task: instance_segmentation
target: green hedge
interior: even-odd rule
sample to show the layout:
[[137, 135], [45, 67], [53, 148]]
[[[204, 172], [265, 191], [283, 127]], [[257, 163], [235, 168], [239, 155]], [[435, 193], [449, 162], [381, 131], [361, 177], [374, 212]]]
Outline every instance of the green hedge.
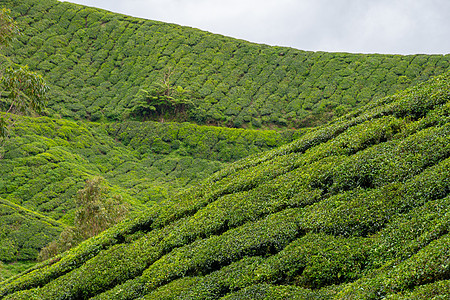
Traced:
[[150, 153], [163, 154], [168, 154], [172, 152], [185, 156], [229, 162], [235, 161], [253, 154], [272, 149], [288, 143], [301, 136], [306, 130], [302, 131], [284, 130], [285, 131], [265, 130], [253, 130], [235, 129], [211, 126], [201, 126], [189, 123], [128, 122], [122, 122], [109, 125], [107, 129], [111, 136], [117, 137], [124, 144], [130, 146], [144, 156]]

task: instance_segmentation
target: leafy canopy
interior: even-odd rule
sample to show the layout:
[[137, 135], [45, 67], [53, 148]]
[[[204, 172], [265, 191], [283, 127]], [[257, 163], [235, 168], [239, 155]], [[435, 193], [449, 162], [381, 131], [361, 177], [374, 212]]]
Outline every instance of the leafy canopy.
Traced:
[[181, 115], [186, 113], [188, 109], [194, 106], [194, 102], [189, 98], [193, 96], [190, 91], [180, 86], [175, 86], [171, 83], [170, 78], [172, 76], [173, 70], [169, 68], [169, 70], [163, 74], [163, 77], [160, 82], [153, 83], [151, 87], [147, 89], [141, 89], [136, 96], [136, 100], [132, 104], [131, 115], [140, 118], [147, 119], [153, 116], [158, 117], [162, 120], [169, 118], [179, 118]]
[[[4, 70], [0, 68], [0, 109], [6, 112], [6, 115], [0, 116], [0, 140], [2, 141], [7, 138], [10, 127], [14, 125], [14, 117], [10, 114], [29, 114], [35, 112], [40, 113], [45, 106], [48, 87], [41, 75], [28, 69], [28, 66], [23, 66], [12, 64]], [[10, 10], [4, 8], [0, 10], [0, 49], [4, 46], [9, 46], [15, 40], [16, 36], [20, 33], [17, 25], [10, 15]]]
[[0, 48], [3, 46], [8, 46], [11, 42], [15, 40], [16, 37], [19, 33], [19, 29], [17, 25], [10, 15], [10, 10], [5, 8], [1, 8], [3, 9], [0, 9]]

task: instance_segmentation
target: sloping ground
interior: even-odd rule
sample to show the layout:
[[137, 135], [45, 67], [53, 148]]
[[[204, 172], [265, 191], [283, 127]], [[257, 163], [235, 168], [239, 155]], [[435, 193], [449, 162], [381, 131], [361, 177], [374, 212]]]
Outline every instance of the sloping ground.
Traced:
[[34, 260], [37, 256], [40, 250], [50, 242], [56, 238], [66, 225], [55, 221], [45, 216], [29, 210], [8, 201], [4, 199], [0, 198], [0, 261], [7, 262]]
[[[125, 163], [139, 165], [139, 161], [132, 151], [110, 138], [106, 132], [94, 124], [78, 124], [74, 122], [61, 119], [17, 117], [11, 138], [6, 141], [2, 151], [3, 157], [0, 161], [2, 172], [0, 176], [0, 196], [26, 208], [46, 215], [56, 220], [63, 218], [63, 222], [70, 222], [71, 212], [75, 205], [73, 198], [77, 190], [81, 189], [88, 178], [113, 172]], [[117, 186], [112, 188], [120, 191], [125, 200], [137, 206], [145, 201], [139, 201], [134, 198], [135, 194], [132, 190], [126, 191]]]
[[[9, 262], [35, 259], [38, 251], [62, 230], [54, 225], [56, 220], [70, 225], [74, 216], [75, 203], [74, 198], [76, 192], [84, 186], [86, 180], [94, 176], [103, 176], [110, 186], [110, 193], [121, 195], [123, 200], [130, 203], [133, 210], [140, 210], [202, 180], [236, 159], [273, 148], [289, 142], [301, 133], [218, 128], [188, 124], [146, 122], [142, 123], [132, 122], [120, 124], [79, 123], [62, 119], [17, 117], [11, 138], [7, 140], [1, 152], [3, 156], [0, 160], [0, 197], [2, 204], [0, 234], [0, 261]], [[49, 218], [50, 227], [28, 214], [22, 215], [26, 210]], [[204, 139], [204, 143], [199, 143], [199, 139]], [[41, 230], [41, 235], [34, 235]]]
[[334, 115], [339, 115], [368, 102], [372, 99], [392, 94], [443, 72], [449, 67], [450, 55], [377, 55], [313, 52], [307, 52], [294, 49], [255, 44], [176, 25], [129, 17], [97, 9], [54, 0], [1, 0], [0, 5], [11, 8], [24, 33], [19, 42], [10, 50], [9, 55], [16, 61], [42, 73], [51, 86], [51, 101], [47, 112], [49, 116], [59, 116], [96, 121], [104, 119], [115, 120], [127, 119], [139, 90], [161, 80], [170, 67], [173, 72], [171, 83], [192, 91], [197, 106], [189, 111], [188, 119], [199, 124], [208, 123], [237, 127], [248, 126], [256, 127], [269, 125], [302, 127], [327, 122]]
[[194, 187], [163, 203], [157, 204], [137, 218], [126, 221], [53, 260], [45, 262], [24, 274], [0, 283], [0, 294], [7, 299], [287, 299], [432, 299], [444, 299], [450, 297], [450, 209], [450, 74], [446, 73], [426, 83], [371, 104], [352, 114], [308, 133], [286, 146], [236, 162]]
[[121, 191], [142, 203], [158, 201], [210, 175], [228, 163], [252, 154], [274, 148], [292, 141], [300, 132], [285, 132], [232, 129], [195, 125], [187, 123], [128, 122], [115, 124], [79, 123], [62, 119], [17, 117], [12, 137], [6, 141], [0, 165], [3, 171], [0, 177], [0, 196], [31, 209], [35, 209], [43, 213], [50, 213], [51, 217], [58, 219], [70, 209], [72, 204], [69, 200], [84, 184], [85, 180], [93, 176], [102, 176], [119, 189], [128, 189]]
[[27, 209], [4, 199], [0, 198], [0, 281], [17, 274], [33, 266], [40, 250], [49, 243], [57, 238], [66, 225], [56, 221], [43, 215]]

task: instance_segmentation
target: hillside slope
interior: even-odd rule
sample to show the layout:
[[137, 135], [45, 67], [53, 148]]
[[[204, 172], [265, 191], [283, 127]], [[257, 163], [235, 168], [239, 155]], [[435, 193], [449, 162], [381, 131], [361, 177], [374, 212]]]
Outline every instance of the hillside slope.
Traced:
[[11, 135], [1, 150], [0, 196], [31, 209], [35, 209], [57, 219], [66, 214], [72, 206], [69, 200], [83, 185], [85, 180], [93, 176], [102, 176], [112, 184], [142, 203], [159, 201], [194, 183], [210, 175], [225, 165], [238, 159], [288, 143], [302, 132], [283, 132], [221, 128], [181, 123], [132, 122], [102, 124], [86, 122], [76, 122], [62, 119], [17, 117]]
[[[53, 240], [59, 235], [66, 225], [56, 221], [43, 215], [27, 209], [4, 199], [0, 198], [0, 262], [7, 263], [21, 261], [34, 261], [41, 249]], [[4, 269], [9, 269], [10, 265], [4, 265]], [[2, 274], [0, 274], [1, 281]]]
[[126, 221], [53, 260], [45, 262], [24, 274], [0, 283], [0, 294], [7, 299], [284, 299], [432, 299], [443, 299], [450, 296], [450, 205], [450, 74], [446, 73], [427, 82], [390, 97], [386, 97], [332, 123], [315, 129], [288, 145], [238, 161], [210, 177], [201, 184], [149, 209], [140, 216]]
[[[12, 129], [11, 136], [0, 149], [0, 204], [2, 204], [0, 212], [0, 261], [5, 263], [34, 260], [39, 250], [58, 235], [62, 226], [71, 225], [74, 216], [76, 192], [83, 187], [87, 179], [97, 176], [104, 177], [112, 193], [120, 195], [123, 200], [131, 204], [133, 211], [137, 211], [169, 197], [209, 176], [235, 160], [289, 143], [302, 132], [283, 132], [221, 128], [182, 123], [132, 122], [102, 124], [98, 123], [80, 122], [45, 117], [33, 118], [16, 116], [16, 125]], [[40, 218], [45, 216], [49, 219], [42, 223]]]
[[190, 109], [187, 115], [175, 117], [193, 122], [223, 125], [234, 127], [286, 126], [299, 127], [315, 125], [326, 122], [335, 115], [339, 115], [367, 103], [372, 99], [392, 94], [443, 72], [449, 68], [450, 55], [378, 55], [314, 52], [307, 52], [294, 49], [255, 44], [176, 25], [130, 17], [92, 8], [54, 0], [1, 0], [0, 5], [11, 8], [13, 15], [23, 29], [23, 35], [8, 54], [12, 59], [42, 73], [51, 86], [51, 99], [47, 112], [48, 116], [58, 116], [96, 121], [105, 119], [114, 120], [129, 119], [131, 110], [136, 106], [136, 96], [140, 89], [148, 89], [153, 83], [161, 81], [170, 68], [173, 72], [170, 83], [190, 90], [196, 106]]

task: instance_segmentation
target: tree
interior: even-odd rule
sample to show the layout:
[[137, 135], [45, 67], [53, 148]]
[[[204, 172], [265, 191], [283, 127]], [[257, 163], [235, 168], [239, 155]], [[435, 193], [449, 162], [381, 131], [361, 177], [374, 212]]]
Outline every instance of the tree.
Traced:
[[140, 117], [147, 119], [154, 114], [159, 117], [162, 122], [166, 118], [177, 117], [186, 112], [188, 108], [194, 105], [194, 102], [189, 98], [193, 96], [190, 91], [185, 89], [180, 86], [173, 86], [170, 79], [173, 73], [173, 70], [169, 68], [167, 72], [164, 73], [161, 81], [153, 84], [150, 88], [142, 89], [140, 90], [132, 104], [131, 113], [136, 117]]
[[[14, 114], [24, 115], [25, 114], [40, 113], [45, 106], [46, 98], [48, 87], [41, 75], [35, 72], [29, 70], [28, 66], [22, 66], [11, 63], [6, 69], [0, 69], [0, 110], [7, 112], [0, 116], [0, 141], [3, 142], [8, 136], [10, 128], [14, 125]], [[10, 10], [3, 8], [0, 11], [0, 48], [8, 46], [13, 42], [20, 33], [17, 25], [10, 15]]]
[[76, 200], [77, 210], [74, 223], [82, 239], [86, 239], [96, 235], [115, 224], [124, 219], [128, 211], [128, 205], [122, 201], [122, 198], [118, 195], [113, 195], [110, 199], [108, 196], [108, 189], [104, 182], [104, 177], [95, 177], [87, 181], [85, 187], [78, 191]]
[[7, 8], [4, 8], [0, 9], [0, 48], [3, 46], [8, 46], [16, 37], [20, 32], [18, 27], [14, 20], [11, 18], [10, 14], [10, 10], [6, 9]]
[[3, 262], [0, 261], [0, 282], [4, 280], [5, 278], [4, 279], [2, 272], [3, 274], [4, 265], [3, 267]]
[[42, 261], [57, 255], [77, 245], [83, 241], [98, 234], [108, 228], [116, 224], [126, 218], [130, 208], [128, 204], [123, 202], [120, 196], [116, 195], [109, 197], [109, 191], [102, 177], [94, 177], [87, 181], [85, 187], [77, 192], [76, 201], [77, 208], [73, 227], [68, 227], [60, 234], [59, 238], [43, 248], [39, 254], [38, 260]]

